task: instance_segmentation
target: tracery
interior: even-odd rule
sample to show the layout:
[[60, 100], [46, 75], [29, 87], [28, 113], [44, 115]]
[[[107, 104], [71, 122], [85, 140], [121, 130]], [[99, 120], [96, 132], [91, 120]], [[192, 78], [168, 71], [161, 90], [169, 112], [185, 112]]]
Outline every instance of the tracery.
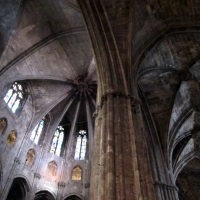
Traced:
[[51, 149], [50, 148], [50, 153], [57, 154], [55, 155], [60, 156], [61, 150], [62, 145], [64, 137], [64, 128], [62, 126], [58, 126], [58, 127], [55, 132], [54, 135], [52, 142]]
[[23, 85], [17, 82], [14, 82], [6, 94], [4, 98], [4, 100], [13, 113], [16, 113], [19, 108], [23, 106], [22, 105], [25, 100], [25, 94], [24, 87], [22, 86]]

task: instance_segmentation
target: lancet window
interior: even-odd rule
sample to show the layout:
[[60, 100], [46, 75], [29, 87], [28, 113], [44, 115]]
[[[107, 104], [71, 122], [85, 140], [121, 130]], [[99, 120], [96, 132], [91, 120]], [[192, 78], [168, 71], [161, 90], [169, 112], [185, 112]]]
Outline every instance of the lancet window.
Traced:
[[72, 180], [81, 180], [82, 178], [82, 171], [80, 167], [78, 166], [77, 166], [73, 169], [72, 176]]
[[85, 158], [86, 151], [87, 135], [85, 130], [80, 130], [77, 139], [75, 154], [74, 159], [77, 160], [84, 160]]
[[22, 86], [23, 85], [17, 82], [14, 82], [12, 86], [10, 88], [6, 94], [4, 98], [4, 100], [13, 113], [15, 113], [21, 109], [19, 108], [22, 108], [23, 103], [25, 100], [25, 94], [24, 87]]
[[32, 166], [35, 160], [35, 153], [34, 149], [29, 149], [26, 156], [26, 162], [31, 166]]
[[48, 168], [48, 174], [52, 176], [56, 176], [57, 170], [57, 163], [55, 161], [51, 161], [48, 165], [47, 170]]
[[52, 142], [51, 149], [50, 148], [50, 153], [57, 154], [55, 155], [60, 156], [61, 150], [62, 145], [64, 137], [64, 128], [62, 126], [58, 126], [58, 127], [55, 132], [54, 135]]
[[17, 134], [15, 130], [14, 130], [12, 131], [11, 131], [7, 138], [7, 140], [10, 146], [13, 146], [17, 138]]
[[38, 144], [39, 139], [43, 131], [45, 118], [43, 118], [35, 127], [32, 132], [31, 135], [30, 139], [36, 144]]

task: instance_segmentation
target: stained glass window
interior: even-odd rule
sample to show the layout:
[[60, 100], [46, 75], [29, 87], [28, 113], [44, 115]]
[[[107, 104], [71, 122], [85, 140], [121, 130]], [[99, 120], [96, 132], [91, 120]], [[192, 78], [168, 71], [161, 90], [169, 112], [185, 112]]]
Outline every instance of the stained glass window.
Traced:
[[75, 154], [74, 159], [77, 160], [83, 160], [85, 159], [86, 149], [87, 138], [86, 131], [84, 130], [80, 130], [77, 139]]
[[17, 109], [20, 107], [25, 99], [24, 89], [21, 84], [17, 83], [19, 82], [14, 82], [14, 83], [8, 91], [4, 98], [4, 100], [7, 104], [10, 109], [11, 109], [13, 113], [16, 113]]
[[54, 135], [50, 151], [50, 153], [57, 154], [55, 155], [60, 156], [61, 149], [64, 137], [64, 128], [62, 126], [58, 126], [58, 127], [55, 132]]
[[31, 134], [30, 140], [31, 138], [32, 142], [33, 140], [35, 144], [38, 144], [39, 139], [42, 133], [44, 125], [44, 119], [43, 117], [42, 121], [39, 122], [35, 127]]

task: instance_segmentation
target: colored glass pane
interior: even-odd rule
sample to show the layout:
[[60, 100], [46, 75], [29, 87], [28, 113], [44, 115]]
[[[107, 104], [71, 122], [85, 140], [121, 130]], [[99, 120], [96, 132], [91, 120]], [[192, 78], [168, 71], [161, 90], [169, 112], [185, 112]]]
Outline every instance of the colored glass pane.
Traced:
[[4, 101], [7, 103], [12, 95], [13, 91], [13, 89], [9, 89], [5, 97], [4, 96]]
[[15, 82], [8, 91], [4, 98], [4, 100], [7, 104], [10, 109], [11, 109], [13, 113], [15, 113], [24, 99], [24, 94], [22, 85], [16, 82]]
[[79, 134], [77, 138], [77, 141], [76, 146], [74, 159], [77, 160], [84, 160], [85, 158], [86, 151], [86, 147], [87, 139], [86, 132], [85, 130], [81, 130], [80, 129]]
[[64, 137], [64, 128], [62, 126], [58, 126], [58, 127], [55, 132], [54, 134], [54, 138], [53, 138], [51, 147], [50, 152], [50, 153], [57, 154], [55, 155], [60, 156], [61, 150], [62, 145]]
[[31, 134], [30, 140], [31, 138], [32, 142], [33, 140], [35, 144], [38, 144], [39, 139], [41, 135], [44, 125], [44, 119], [38, 123], [33, 130]]

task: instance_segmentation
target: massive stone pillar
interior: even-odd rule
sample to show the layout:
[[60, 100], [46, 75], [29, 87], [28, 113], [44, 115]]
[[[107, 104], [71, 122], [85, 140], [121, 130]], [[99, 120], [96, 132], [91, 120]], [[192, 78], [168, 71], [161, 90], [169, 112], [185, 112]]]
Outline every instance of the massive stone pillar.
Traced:
[[[133, 1], [125, 0], [118, 0], [112, 3], [101, 0], [88, 0], [84, 1], [78, 0], [79, 4], [82, 10], [91, 39], [98, 67], [98, 79], [99, 77], [97, 108], [96, 115], [94, 141], [92, 161], [92, 167], [90, 195], [90, 200], [102, 200], [106, 199], [113, 200], [140, 200], [145, 199], [152, 200], [159, 199], [166, 200], [164, 199], [177, 200], [177, 190], [170, 179], [162, 152], [162, 150], [151, 137], [148, 129], [144, 123], [140, 102], [138, 99], [137, 86], [134, 82], [134, 77], [131, 77], [131, 41], [132, 17], [134, 9]], [[155, 144], [155, 148], [151, 147]]]

